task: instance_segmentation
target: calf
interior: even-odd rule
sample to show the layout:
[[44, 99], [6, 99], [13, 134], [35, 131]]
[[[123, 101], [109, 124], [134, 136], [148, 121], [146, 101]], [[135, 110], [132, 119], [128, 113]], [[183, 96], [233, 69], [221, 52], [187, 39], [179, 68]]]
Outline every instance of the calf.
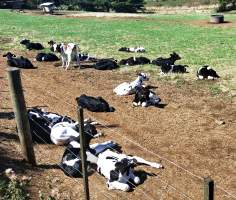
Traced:
[[143, 81], [149, 80], [149, 76], [148, 78], [147, 74], [143, 73], [139, 73], [137, 78], [133, 81], [129, 83], [127, 82], [122, 83], [117, 86], [117, 87], [112, 91], [118, 95], [122, 96], [123, 95], [129, 95], [135, 93], [135, 88], [137, 87], [141, 87], [143, 83]]
[[160, 70], [161, 72], [161, 74], [172, 73], [187, 73], [187, 69], [185, 69], [189, 66], [185, 65], [162, 65]]
[[119, 68], [119, 65], [118, 65], [116, 60], [108, 59], [101, 59], [97, 62], [95, 62], [97, 63], [93, 65], [94, 68], [98, 70], [111, 70]]
[[169, 66], [174, 65], [174, 64], [176, 60], [180, 60], [181, 58], [177, 53], [173, 52], [172, 55], [171, 53], [169, 58], [164, 58], [160, 57], [152, 61], [152, 65], [153, 64], [160, 66]]
[[31, 61], [26, 58], [22, 56], [18, 57], [10, 52], [9, 52], [4, 55], [3, 56], [3, 57], [7, 57], [7, 64], [12, 67], [22, 68], [27, 69], [33, 69], [35, 68], [31, 62]]
[[23, 40], [19, 43], [26, 46], [26, 49], [31, 50], [40, 50], [44, 49], [43, 45], [39, 43], [36, 43], [30, 42], [30, 40], [25, 39]]
[[127, 65], [131, 66], [138, 65], [150, 64], [150, 60], [148, 58], [144, 57], [131, 57], [127, 59], [123, 59], [118, 63], [121, 65]]
[[58, 44], [52, 40], [51, 40], [47, 43], [50, 45], [50, 49], [52, 52], [56, 52], [61, 53], [61, 47], [60, 49], [61, 44]]
[[[60, 165], [61, 168], [67, 176], [74, 177], [82, 177], [82, 164], [80, 154], [80, 143], [77, 141], [71, 141], [66, 148], [66, 149], [62, 157], [62, 159]], [[86, 170], [89, 171], [92, 167], [96, 170], [98, 158], [97, 155], [107, 149], [116, 147], [118, 145], [110, 141], [106, 141], [108, 142], [101, 143], [97, 143], [90, 145], [89, 146], [87, 150], [86, 148], [86, 157], [88, 169]], [[88, 146], [88, 141], [87, 139], [86, 146]]]
[[203, 79], [207, 79], [212, 80], [220, 78], [220, 77], [215, 70], [214, 71], [211, 67], [207, 66], [202, 66], [204, 67], [200, 67], [197, 72], [197, 78], [201, 80]]
[[77, 104], [82, 107], [85, 108], [86, 108], [90, 111], [95, 112], [113, 112], [116, 110], [112, 107], [110, 107], [108, 103], [101, 97], [96, 97], [88, 96], [84, 94], [79, 97], [76, 98]]
[[80, 67], [80, 59], [78, 55], [79, 53], [79, 49], [77, 45], [73, 43], [64, 44], [62, 43], [60, 47], [60, 50], [62, 62], [62, 68], [66, 67], [65, 68], [65, 70], [67, 70], [71, 62], [71, 61], [76, 60], [77, 63]]
[[37, 54], [37, 55], [35, 59], [40, 62], [44, 61], [47, 62], [52, 62], [60, 60], [55, 54], [49, 53], [41, 53]]
[[142, 164], [150, 166], [156, 168], [163, 168], [162, 164], [147, 161], [139, 157], [135, 156], [127, 156], [127, 155], [114, 152], [109, 149], [98, 155], [97, 166], [97, 171], [106, 178], [107, 178], [107, 185], [109, 190], [114, 189], [125, 191], [129, 191], [130, 189], [130, 184], [128, 183], [135, 182], [133, 183], [138, 184], [140, 183], [140, 179], [139, 177], [134, 175], [134, 168], [136, 165], [140, 165]]
[[133, 101], [133, 105], [136, 106], [140, 106], [145, 107], [153, 105], [154, 106], [158, 106], [161, 101], [161, 99], [152, 91], [147, 87], [140, 86], [142, 87], [137, 87], [136, 90], [135, 97]]
[[79, 52], [79, 48], [76, 44], [72, 43], [64, 44], [65, 43], [57, 44], [52, 40], [47, 43], [51, 46], [50, 48], [53, 52], [57, 52], [61, 54], [62, 66], [62, 68], [65, 68], [67, 70], [71, 62], [72, 61], [76, 61], [76, 62], [80, 67], [80, 57], [81, 57]]
[[118, 51], [133, 52], [145, 52], [145, 48], [143, 47], [133, 47], [129, 48], [125, 47], [121, 47]]

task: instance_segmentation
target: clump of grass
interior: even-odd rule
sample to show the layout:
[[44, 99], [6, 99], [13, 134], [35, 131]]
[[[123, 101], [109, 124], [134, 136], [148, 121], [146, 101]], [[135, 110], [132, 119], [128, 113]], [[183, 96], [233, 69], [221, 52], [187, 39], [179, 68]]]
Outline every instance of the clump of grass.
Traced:
[[213, 86], [209, 86], [209, 89], [212, 96], [214, 96], [218, 95], [222, 93], [222, 91], [219, 85], [211, 85]]
[[176, 86], [177, 88], [181, 88], [186, 82], [185, 79], [181, 78], [176, 81]]
[[3, 200], [25, 200], [29, 199], [29, 196], [27, 192], [27, 187], [30, 180], [30, 178], [25, 176], [21, 177], [18, 177], [12, 169], [7, 169], [4, 174], [1, 175], [0, 180], [0, 199]]

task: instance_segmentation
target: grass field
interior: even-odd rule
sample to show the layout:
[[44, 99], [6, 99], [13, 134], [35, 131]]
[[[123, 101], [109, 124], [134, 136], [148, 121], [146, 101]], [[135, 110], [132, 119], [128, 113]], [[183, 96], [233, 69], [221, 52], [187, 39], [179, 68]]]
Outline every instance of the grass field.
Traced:
[[[235, 52], [236, 48], [236, 14], [225, 15], [225, 19], [230, 22], [222, 25], [216, 25], [208, 24], [209, 19], [209, 15], [149, 15], [144, 17], [132, 18], [97, 18], [93, 17], [85, 18], [66, 18], [62, 16], [45, 16], [20, 14], [1, 10], [0, 15], [1, 26], [0, 27], [0, 37], [1, 49], [5, 51], [12, 50], [24, 50], [18, 43], [23, 38], [28, 38], [32, 40], [43, 42], [47, 47], [47, 41], [53, 39], [57, 41], [71, 42], [72, 41], [80, 44], [82, 51], [101, 57], [113, 57], [117, 59], [125, 58], [131, 56], [117, 51], [120, 46], [130, 46], [141, 45], [145, 47], [148, 52], [144, 55], [152, 59], [161, 56], [168, 56], [172, 51], [176, 51], [181, 55], [182, 59], [179, 63], [190, 65], [189, 71], [191, 72], [187, 77], [194, 77], [198, 67], [204, 65], [210, 65], [216, 69], [222, 77], [221, 85], [227, 90], [227, 88], [234, 90], [236, 89], [235, 82], [236, 75], [235, 70], [236, 56]], [[145, 70], [157, 70], [154, 65], [145, 66]]]

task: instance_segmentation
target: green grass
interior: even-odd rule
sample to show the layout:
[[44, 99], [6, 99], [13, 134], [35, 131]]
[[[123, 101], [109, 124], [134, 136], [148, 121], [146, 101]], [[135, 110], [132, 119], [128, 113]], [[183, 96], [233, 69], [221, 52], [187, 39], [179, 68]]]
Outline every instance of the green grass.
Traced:
[[[188, 75], [190, 78], [194, 77], [198, 67], [204, 65], [209, 65], [216, 69], [222, 77], [222, 85], [236, 90], [235, 81], [236, 75], [235, 71], [236, 55], [236, 26], [232, 27], [228, 26], [227, 27], [208, 25], [201, 26], [193, 24], [204, 20], [209, 21], [209, 15], [199, 14], [177, 15], [151, 15], [146, 17], [134, 19], [126, 18], [67, 18], [52, 16], [33, 16], [0, 10], [0, 15], [0, 43], [3, 50], [19, 49], [24, 51], [24, 48], [19, 45], [19, 41], [25, 37], [33, 40], [43, 42], [46, 47], [48, 41], [52, 39], [57, 41], [72, 42], [79, 43], [82, 50], [99, 57], [113, 57], [117, 59], [126, 58], [132, 55], [116, 51], [120, 46], [132, 46], [141, 45], [145, 47], [148, 52], [143, 55], [152, 59], [161, 56], [167, 56], [173, 51], [178, 52], [182, 58], [178, 63], [186, 64], [190, 66]], [[235, 23], [236, 18], [236, 14], [227, 14], [224, 19]], [[149, 65], [143, 68], [137, 67], [140, 69], [155, 71], [157, 66]], [[6, 38], [10, 41], [1, 43], [2, 39], [6, 40]]]

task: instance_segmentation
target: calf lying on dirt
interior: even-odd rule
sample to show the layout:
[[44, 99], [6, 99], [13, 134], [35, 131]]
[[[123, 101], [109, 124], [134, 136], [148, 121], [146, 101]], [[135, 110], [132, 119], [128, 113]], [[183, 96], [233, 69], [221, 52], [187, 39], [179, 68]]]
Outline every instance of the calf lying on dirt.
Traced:
[[[28, 117], [33, 141], [35, 141], [39, 143], [53, 143], [57, 145], [66, 145], [72, 140], [79, 138], [79, 132], [77, 127], [78, 123], [66, 116], [63, 116], [55, 113], [49, 112], [45, 112], [42, 110], [38, 108], [33, 108], [29, 110], [28, 111]], [[95, 126], [93, 126], [97, 123], [90, 120], [86, 119], [85, 118], [84, 127], [86, 138], [88, 138], [93, 137], [91, 138], [97, 137], [103, 135], [100, 133], [98, 133]]]
[[137, 87], [136, 90], [135, 97], [133, 101], [133, 105], [136, 106], [140, 106], [144, 107], [151, 106], [158, 106], [161, 101], [161, 99], [152, 91], [147, 87], [146, 87], [140, 86], [142, 87]]
[[[115, 189], [125, 191], [129, 191], [131, 188], [131, 184], [140, 184], [140, 178], [134, 174], [134, 167], [138, 165], [147, 165], [156, 168], [163, 168], [162, 164], [147, 161], [139, 157], [135, 156], [128, 156], [124, 154], [113, 152], [115, 151], [109, 150], [115, 148], [116, 144], [111, 141], [108, 141], [103, 143], [90, 145], [86, 152], [88, 168], [96, 168], [99, 173], [104, 176], [107, 180], [107, 185], [109, 190]], [[68, 175], [71, 177], [82, 177], [82, 172], [80, 152], [80, 144], [76, 141], [72, 141], [68, 146], [63, 155], [60, 165], [66, 175]]]
[[207, 66], [202, 66], [204, 67], [200, 67], [197, 72], [197, 78], [201, 80], [203, 79], [207, 79], [212, 80], [220, 78], [220, 77], [215, 70], [214, 71], [211, 67]]
[[22, 68], [27, 69], [33, 69], [35, 68], [31, 62], [31, 61], [26, 58], [22, 56], [18, 57], [10, 52], [9, 52], [4, 55], [3, 56], [3, 57], [7, 57], [7, 64], [12, 67]]
[[48, 62], [52, 62], [60, 60], [55, 54], [49, 53], [39, 53], [38, 55], [37, 53], [36, 59], [35, 57], [36, 61], [43, 62], [41, 61]]
[[112, 107], [110, 107], [108, 103], [101, 97], [96, 97], [88, 96], [84, 94], [79, 97], [76, 98], [77, 104], [83, 108], [85, 108], [89, 110], [89, 111], [96, 112], [113, 112], [116, 110]]
[[134, 94], [135, 92], [135, 88], [137, 87], [141, 87], [143, 83], [143, 81], [149, 80], [149, 78], [147, 74], [143, 73], [139, 73], [137, 78], [133, 81], [129, 83], [127, 82], [122, 83], [120, 84], [115, 88], [114, 88], [113, 92], [117, 94], [118, 95], [122, 96], [123, 95], [127, 95]]
[[97, 69], [98, 70], [111, 70], [119, 68], [119, 65], [118, 65], [116, 60], [110, 59], [101, 59], [97, 61], [93, 66], [93, 68]]

